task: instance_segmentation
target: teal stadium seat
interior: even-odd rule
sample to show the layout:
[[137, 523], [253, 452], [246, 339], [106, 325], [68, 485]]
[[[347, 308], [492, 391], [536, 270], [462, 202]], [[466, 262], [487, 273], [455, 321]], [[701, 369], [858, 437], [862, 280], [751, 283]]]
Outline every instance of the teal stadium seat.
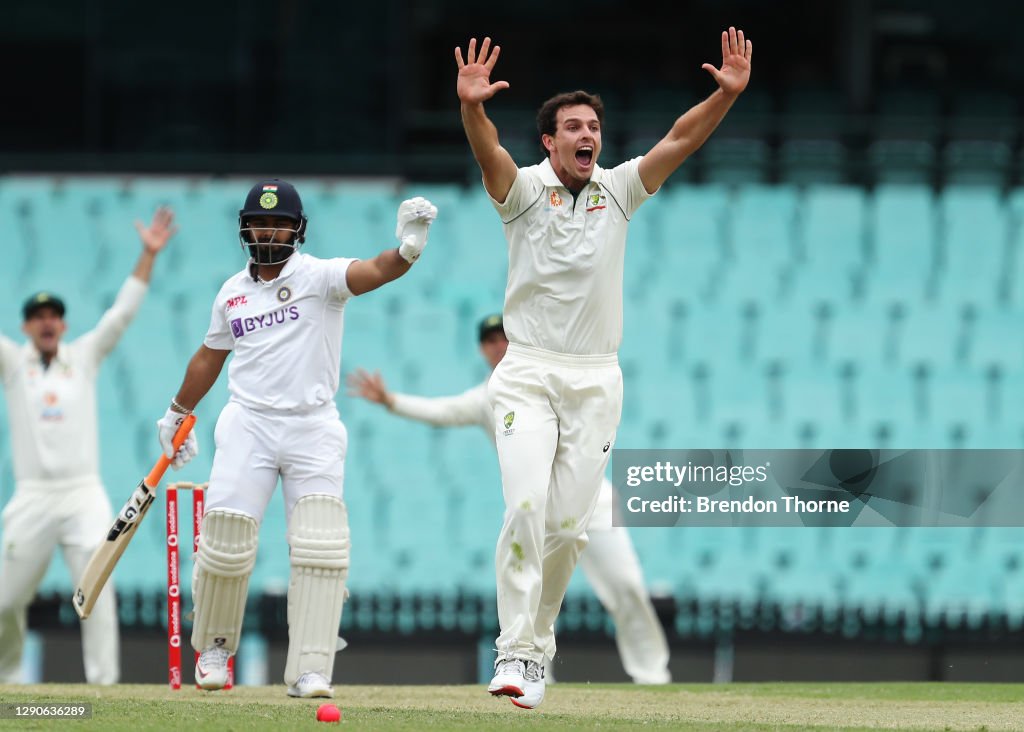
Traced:
[[840, 380], [836, 370], [827, 366], [797, 365], [784, 373], [784, 419], [787, 425], [782, 442], [778, 447], [827, 447], [829, 443], [797, 444], [794, 441], [806, 425], [810, 425], [814, 434], [806, 439], [812, 439], [829, 426], [842, 423], [845, 418], [842, 406]]
[[842, 302], [853, 298], [856, 294], [857, 277], [862, 275], [866, 253], [866, 236], [867, 196], [864, 190], [853, 186], [816, 185], [808, 187], [800, 203], [797, 230], [797, 261], [795, 291], [796, 299], [808, 302], [833, 299]]
[[924, 364], [932, 368], [948, 366], [961, 360], [957, 357], [958, 350], [967, 346], [960, 342], [963, 325], [961, 308], [951, 303], [936, 302], [934, 303], [920, 303], [909, 310], [902, 325], [898, 347], [898, 358], [901, 363], [908, 365]]
[[928, 276], [935, 273], [935, 261], [938, 218], [932, 193], [926, 186], [887, 184], [876, 189], [869, 217], [872, 247], [867, 286], [868, 296], [878, 302], [896, 299], [919, 301], [928, 295]]
[[686, 535], [682, 556], [676, 558], [676, 563], [685, 569], [678, 576], [676, 595], [679, 600], [696, 600], [701, 606], [716, 603], [737, 605], [741, 611], [750, 611], [761, 601], [768, 568], [761, 563], [754, 532], [744, 528], [691, 528], [687, 529], [671, 529], [671, 531], [684, 531]]
[[795, 260], [794, 243], [798, 199], [796, 188], [785, 185], [764, 186], [744, 185], [738, 188], [730, 213], [727, 246], [732, 258], [725, 294], [730, 295], [757, 293], [778, 298], [788, 295], [782, 276]]
[[751, 530], [757, 532], [758, 554], [765, 558], [765, 600], [785, 608], [819, 609], [828, 616], [835, 617], [841, 606], [840, 588], [842, 576], [837, 570], [837, 557], [831, 541], [834, 529], [814, 528], [771, 527]]
[[[714, 300], [725, 296], [726, 283], [723, 275], [728, 256], [727, 237], [732, 198], [730, 190], [723, 185], [677, 186], [667, 187], [641, 208], [632, 227], [647, 227], [649, 243], [645, 248], [655, 259], [659, 274], [655, 280], [666, 294], [684, 295], [691, 300]], [[659, 198], [656, 218], [647, 208]], [[630, 257], [634, 254], [631, 249], [627, 254], [627, 266], [631, 265]]]
[[841, 530], [845, 538], [855, 542], [846, 548], [851, 558], [851, 566], [843, 575], [841, 590], [844, 606], [850, 610], [859, 612], [865, 621], [872, 622], [882, 620], [894, 623], [902, 617], [912, 620], [921, 615], [922, 595], [920, 575], [906, 563], [898, 552], [896, 543], [904, 530], [853, 527]]
[[957, 186], [944, 189], [939, 200], [940, 229], [942, 246], [940, 259], [942, 275], [941, 293], [943, 298], [956, 302], [969, 301], [985, 304], [994, 303], [999, 275], [1008, 242], [1008, 217], [999, 190], [993, 187], [981, 186]]
[[902, 309], [904, 300], [900, 298], [892, 301], [867, 302], [852, 306], [837, 306], [825, 325], [825, 333], [817, 346], [829, 363], [839, 365], [850, 362], [857, 364], [861, 362], [890, 365], [898, 361], [903, 347], [904, 333], [906, 329], [904, 315], [894, 321], [893, 307], [896, 303]]

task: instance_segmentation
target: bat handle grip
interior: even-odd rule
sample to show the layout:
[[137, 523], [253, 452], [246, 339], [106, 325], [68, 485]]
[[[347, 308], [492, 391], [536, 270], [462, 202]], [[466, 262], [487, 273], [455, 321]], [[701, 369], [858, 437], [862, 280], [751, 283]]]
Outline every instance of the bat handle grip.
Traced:
[[[165, 455], [161, 455], [156, 463], [144, 480], [146, 486], [153, 488], [157, 486], [170, 464], [172, 460]], [[196, 418], [194, 414], [189, 414], [184, 419], [173, 437], [172, 443], [175, 453], [179, 449], [184, 442], [195, 424]]]

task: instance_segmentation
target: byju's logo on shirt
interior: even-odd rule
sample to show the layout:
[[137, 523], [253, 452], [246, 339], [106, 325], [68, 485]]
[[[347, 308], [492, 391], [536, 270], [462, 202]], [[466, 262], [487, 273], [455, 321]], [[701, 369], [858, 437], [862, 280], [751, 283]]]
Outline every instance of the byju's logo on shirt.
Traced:
[[267, 314], [250, 317], [233, 319], [230, 323], [233, 336], [237, 339], [253, 332], [298, 319], [299, 315], [298, 306], [292, 305]]

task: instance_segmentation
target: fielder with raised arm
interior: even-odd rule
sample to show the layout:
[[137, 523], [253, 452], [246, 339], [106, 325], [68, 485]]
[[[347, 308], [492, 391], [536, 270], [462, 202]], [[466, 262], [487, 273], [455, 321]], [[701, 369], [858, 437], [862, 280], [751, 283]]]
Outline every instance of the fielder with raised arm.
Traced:
[[547, 158], [539, 164], [520, 168], [500, 143], [497, 130], [482, 105], [509, 83], [489, 80], [501, 49], [486, 38], [477, 54], [476, 39], [471, 39], [465, 61], [460, 48], [454, 49], [458, 68], [457, 91], [465, 133], [482, 173], [483, 183], [502, 222], [510, 250], [503, 323], [511, 345], [488, 384], [507, 511], [496, 551], [499, 626], [495, 671], [488, 692], [516, 697], [519, 706], [534, 708], [544, 697], [544, 659], [555, 656], [554, 625], [568, 582], [587, 539], [585, 529], [593, 512], [621, 414], [622, 382], [616, 354], [621, 341], [623, 266], [627, 227], [636, 210], [712, 133], [749, 81], [752, 46], [734, 27], [722, 34], [722, 66], [702, 65], [720, 86], [711, 96], [682, 115], [648, 154], [606, 170], [599, 167], [604, 109], [599, 97], [581, 91], [558, 95], [544, 102], [538, 114], [538, 129]]
[[339, 384], [344, 310], [350, 298], [371, 291], [404, 275], [423, 250], [437, 209], [420, 197], [400, 204], [396, 232], [400, 245], [366, 261], [344, 258], [322, 259], [297, 252], [306, 237], [307, 221], [298, 192], [287, 182], [275, 179], [259, 182], [249, 192], [239, 213], [239, 239], [250, 258], [244, 270], [227, 280], [216, 297], [206, 338], [188, 365], [184, 381], [157, 428], [165, 456], [175, 456], [177, 467], [195, 453], [194, 432], [176, 455], [171, 441], [178, 426], [213, 386], [230, 352], [235, 352], [228, 373], [229, 399], [214, 429], [216, 445], [193, 580], [194, 622], [191, 643], [200, 654], [195, 670], [198, 686], [208, 690], [224, 688], [228, 678], [227, 661], [238, 649], [250, 574], [255, 564], [258, 528], [280, 477], [285, 500], [291, 573], [288, 594], [289, 641], [284, 679], [291, 697], [332, 697], [331, 679], [349, 564], [349, 526], [342, 490], [348, 437], [334, 401]]
[[[135, 223], [144, 248], [133, 271], [122, 286], [114, 302], [93, 329], [69, 343], [61, 343], [66, 330], [64, 301], [51, 293], [39, 292], [24, 303], [22, 330], [30, 340], [22, 346], [0, 334], [0, 373], [7, 398], [15, 478], [15, 493], [3, 511], [0, 539], [0, 683], [18, 683], [27, 622], [27, 609], [59, 544], [75, 586], [113, 518], [110, 502], [100, 476], [96, 387], [99, 367], [135, 316], [146, 294], [155, 259], [176, 231], [170, 209], [158, 209], [149, 227]], [[85, 676], [91, 684], [115, 684], [120, 677], [119, 640], [115, 590], [112, 582], [101, 592], [91, 617], [81, 623]]]
[[[665, 684], [670, 682], [668, 644], [646, 589], [640, 564], [628, 532], [625, 527], [612, 527], [613, 487], [605, 477], [601, 483], [597, 506], [587, 527], [589, 542], [580, 557], [580, 565], [598, 597], [613, 619], [616, 627], [616, 644], [626, 673], [638, 684]], [[371, 374], [358, 370], [349, 376], [350, 394], [384, 405], [394, 414], [438, 426], [479, 425], [494, 443], [493, 415], [487, 395], [487, 381], [458, 395], [446, 397], [428, 398], [389, 391], [379, 373]], [[478, 327], [481, 353], [493, 371], [505, 356], [508, 345], [500, 315], [492, 315], [482, 320]]]

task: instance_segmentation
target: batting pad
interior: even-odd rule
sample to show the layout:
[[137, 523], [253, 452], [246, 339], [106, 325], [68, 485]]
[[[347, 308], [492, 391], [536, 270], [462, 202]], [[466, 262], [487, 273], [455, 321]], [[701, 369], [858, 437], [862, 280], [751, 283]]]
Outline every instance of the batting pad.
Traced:
[[258, 528], [256, 521], [248, 515], [221, 509], [213, 509], [203, 516], [193, 581], [193, 601], [195, 613], [192, 636], [192, 645], [197, 652], [215, 644], [235, 654], [238, 647], [249, 581], [256, 560]]
[[291, 572], [288, 594], [289, 643], [285, 673], [285, 683], [292, 686], [304, 672], [318, 672], [331, 679], [349, 564], [349, 528], [345, 502], [335, 497], [322, 494], [305, 496], [297, 502], [291, 515], [289, 536]]

